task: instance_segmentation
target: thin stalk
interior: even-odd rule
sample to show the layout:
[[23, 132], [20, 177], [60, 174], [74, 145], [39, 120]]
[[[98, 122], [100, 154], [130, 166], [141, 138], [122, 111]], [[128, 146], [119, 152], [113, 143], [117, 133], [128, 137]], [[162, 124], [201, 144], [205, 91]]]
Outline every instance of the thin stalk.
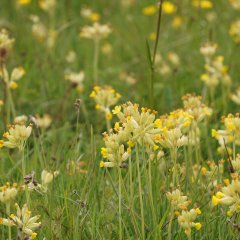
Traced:
[[173, 160], [174, 165], [173, 168], [173, 184], [175, 187], [178, 181], [177, 176], [177, 148], [173, 149], [171, 152], [171, 156]]
[[98, 84], [98, 70], [99, 54], [99, 39], [95, 39], [97, 40], [94, 40], [94, 55], [93, 66], [94, 80], [93, 85]]
[[[10, 203], [9, 201], [6, 205], [6, 212], [8, 216], [9, 216], [11, 212], [10, 211]], [[12, 239], [11, 234], [11, 226], [8, 226], [8, 240], [11, 240]]]
[[136, 152], [137, 168], [138, 175], [139, 191], [139, 199], [140, 203], [141, 217], [141, 225], [142, 235], [142, 239], [145, 239], [145, 230], [144, 215], [142, 194], [141, 177], [140, 167], [139, 156], [138, 146], [136, 143]]
[[111, 120], [107, 118], [106, 117], [106, 122], [108, 134], [110, 132], [111, 126]]
[[134, 189], [133, 185], [132, 174], [133, 169], [132, 162], [131, 154], [130, 153], [129, 160], [129, 177], [130, 193], [130, 203], [133, 210], [134, 205], [133, 198]]
[[151, 62], [151, 77], [150, 94], [150, 102], [152, 108], [154, 105], [154, 87], [155, 69], [155, 62], [157, 51], [158, 45], [160, 34], [161, 23], [162, 11], [162, 1], [164, 0], [160, 0], [159, 5], [158, 17], [157, 21], [156, 38], [154, 49], [154, 50]]
[[151, 159], [149, 159], [148, 164], [148, 185], [149, 197], [150, 203], [152, 214], [154, 226], [154, 229], [156, 225], [157, 226], [156, 212], [154, 208], [153, 196], [152, 189], [152, 176], [151, 163]]
[[168, 225], [168, 240], [172, 240], [172, 224], [174, 217], [173, 211], [171, 209], [170, 215], [170, 219]]
[[119, 190], [118, 188], [119, 196], [119, 204], [118, 208], [119, 212], [119, 240], [122, 240], [122, 218], [121, 220], [122, 212], [121, 206], [122, 200], [121, 201], [122, 196], [121, 181], [121, 169], [122, 168], [118, 167], [118, 186]]
[[[20, 151], [22, 155], [22, 170], [23, 180], [26, 175], [26, 165], [25, 161], [24, 146], [23, 149]], [[29, 200], [30, 196], [29, 195], [28, 187], [26, 184], [25, 194], [26, 192], [26, 199], [27, 205], [29, 208]]]

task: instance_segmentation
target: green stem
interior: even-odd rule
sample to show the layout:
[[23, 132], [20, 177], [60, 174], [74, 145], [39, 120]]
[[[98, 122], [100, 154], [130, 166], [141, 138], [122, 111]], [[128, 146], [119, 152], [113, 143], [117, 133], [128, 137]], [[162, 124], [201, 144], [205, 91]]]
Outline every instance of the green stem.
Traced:
[[122, 168], [118, 167], [118, 174], [119, 180], [118, 178], [119, 197], [119, 208], [118, 206], [119, 210], [119, 240], [122, 240], [122, 222], [121, 215], [122, 217], [121, 202], [122, 195], [121, 188], [121, 169]]
[[[21, 149], [22, 157], [22, 170], [23, 180], [26, 175], [26, 165], [25, 161], [24, 146], [22, 150]], [[29, 208], [29, 198], [30, 198], [28, 189], [28, 185], [26, 185], [25, 194], [26, 192], [26, 199], [27, 205]]]
[[148, 185], [149, 197], [150, 203], [152, 214], [154, 226], [154, 230], [157, 225], [156, 212], [154, 208], [153, 196], [152, 189], [152, 176], [151, 163], [151, 159], [149, 159], [148, 162], [149, 166], [148, 167]]
[[93, 65], [94, 81], [94, 85], [97, 84], [98, 84], [98, 70], [99, 54], [99, 39], [96, 39], [94, 42], [94, 56]]
[[[10, 207], [10, 203], [9, 201], [6, 205], [6, 212], [8, 216], [9, 216], [11, 212]], [[12, 239], [11, 234], [11, 226], [8, 226], [8, 240], [11, 240]]]
[[140, 168], [139, 157], [138, 144], [136, 144], [136, 152], [137, 168], [138, 175], [139, 191], [139, 196], [141, 215], [141, 225], [142, 235], [142, 239], [145, 239], [145, 228], [144, 215], [142, 193], [141, 175]]
[[172, 231], [172, 224], [174, 216], [173, 211], [171, 211], [170, 214], [170, 218], [168, 226], [168, 240], [172, 240], [172, 235], [171, 237]]

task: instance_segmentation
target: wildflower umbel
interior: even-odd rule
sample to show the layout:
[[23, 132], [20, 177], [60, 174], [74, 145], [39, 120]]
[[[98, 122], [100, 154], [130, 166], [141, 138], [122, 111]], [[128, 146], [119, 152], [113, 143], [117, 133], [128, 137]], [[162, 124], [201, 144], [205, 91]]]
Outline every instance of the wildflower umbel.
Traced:
[[11, 187], [10, 183], [7, 182], [4, 186], [0, 187], [0, 202], [2, 202], [6, 204], [7, 203], [9, 203], [14, 200], [18, 193], [17, 185], [15, 182]]
[[24, 148], [27, 140], [31, 134], [32, 130], [32, 125], [30, 124], [29, 126], [21, 125], [15, 124], [17, 125], [11, 125], [8, 131], [3, 134], [4, 138], [8, 139], [7, 140], [7, 141], [0, 140], [0, 149], [1, 147], [12, 148], [18, 148], [21, 152]]
[[227, 186], [222, 188], [222, 190], [216, 193], [212, 198], [212, 202], [214, 206], [220, 204], [224, 205], [229, 206], [229, 210], [228, 210], [227, 214], [230, 218], [233, 214], [238, 213], [240, 213], [240, 183], [239, 179], [235, 179], [237, 180], [232, 180], [231, 184], [230, 184]]
[[106, 120], [107, 119], [111, 119], [112, 117], [112, 115], [110, 107], [116, 104], [121, 96], [120, 94], [115, 91], [112, 87], [108, 86], [101, 87], [96, 85], [90, 95], [90, 97], [94, 99], [96, 103], [96, 109], [101, 111], [105, 113]]
[[20, 209], [19, 205], [17, 204], [15, 204], [17, 213], [16, 214], [11, 214], [8, 219], [4, 218], [0, 218], [0, 225], [4, 225], [6, 226], [13, 227], [13, 226], [17, 227], [19, 233], [21, 237], [21, 239], [26, 239], [26, 237], [30, 237], [30, 239], [35, 239], [37, 235], [37, 233], [35, 231], [41, 227], [41, 222], [37, 222], [40, 217], [40, 215], [38, 215], [31, 217], [31, 210], [30, 212], [26, 204]]
[[200, 209], [196, 208], [198, 209], [192, 209], [189, 211], [185, 211], [184, 209], [178, 217], [178, 222], [181, 228], [183, 228], [185, 233], [190, 240], [191, 238], [191, 229], [194, 228], [197, 230], [200, 230], [202, 225], [198, 222], [195, 222], [196, 219], [199, 214], [201, 214], [201, 213]]
[[80, 33], [80, 37], [83, 38], [93, 39], [95, 40], [104, 38], [108, 37], [108, 35], [112, 32], [111, 28], [107, 25], [102, 25], [97, 22], [96, 22], [91, 26], [84, 26], [82, 29]]

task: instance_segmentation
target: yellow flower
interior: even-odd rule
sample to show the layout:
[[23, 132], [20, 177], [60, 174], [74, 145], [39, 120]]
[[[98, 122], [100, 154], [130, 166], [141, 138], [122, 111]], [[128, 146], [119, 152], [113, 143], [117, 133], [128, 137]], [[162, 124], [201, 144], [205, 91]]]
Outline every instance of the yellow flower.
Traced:
[[198, 208], [196, 208], [197, 215], [198, 213], [200, 215], [201, 214], [201, 210]]
[[14, 90], [18, 88], [18, 84], [17, 83], [13, 81], [14, 82], [11, 82], [9, 86], [10, 88], [10, 89]]
[[153, 15], [155, 14], [157, 10], [157, 6], [153, 5], [149, 6], [148, 6], [144, 8], [143, 8], [142, 12], [143, 14], [148, 16]]
[[151, 33], [150, 33], [148, 38], [150, 39], [148, 40], [155, 41], [156, 39], [156, 34], [157, 33], [153, 32]]
[[172, 27], [174, 28], [178, 28], [182, 25], [183, 21], [183, 20], [181, 16], [175, 16], [172, 21]]
[[213, 3], [211, 1], [207, 0], [193, 0], [192, 3], [193, 6], [199, 8], [205, 9], [209, 9], [213, 8]]
[[207, 171], [208, 170], [204, 167], [202, 167], [201, 172], [204, 176], [205, 175]]
[[103, 168], [104, 166], [104, 162], [102, 160], [100, 163], [100, 167]]
[[121, 106], [115, 106], [115, 107], [112, 111], [113, 114], [118, 114], [121, 110]]
[[101, 153], [103, 157], [103, 158], [107, 158], [107, 149], [105, 148], [101, 148]]
[[218, 205], [220, 201], [219, 198], [218, 198], [215, 196], [212, 197], [212, 202], [214, 206]]
[[195, 230], [200, 230], [202, 226], [201, 223], [197, 222], [199, 223], [195, 223], [195, 226], [193, 226], [197, 229]]
[[31, 0], [17, 0], [17, 4], [22, 5], [27, 5], [31, 3]]
[[177, 8], [176, 7], [172, 2], [168, 1], [164, 1], [162, 5], [162, 11], [167, 14], [174, 14], [172, 13], [176, 12]]
[[105, 119], [111, 120], [112, 119], [112, 115], [109, 111], [108, 113], [106, 113], [105, 117], [107, 118]]
[[97, 13], [93, 12], [89, 17], [90, 20], [94, 22], [101, 20], [100, 19], [100, 15]]
[[223, 181], [226, 186], [228, 186], [230, 183], [229, 179], [224, 179]]

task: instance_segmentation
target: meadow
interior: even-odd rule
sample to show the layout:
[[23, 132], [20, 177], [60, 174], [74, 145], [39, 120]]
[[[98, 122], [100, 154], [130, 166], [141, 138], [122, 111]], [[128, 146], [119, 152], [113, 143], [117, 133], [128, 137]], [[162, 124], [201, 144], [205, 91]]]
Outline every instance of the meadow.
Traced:
[[219, 239], [224, 240], [240, 239], [240, 113], [240, 0], [35, 0], [0, 0], [0, 207], [0, 240], [29, 240], [33, 239], [52, 240], [108, 239], [205, 240]]

